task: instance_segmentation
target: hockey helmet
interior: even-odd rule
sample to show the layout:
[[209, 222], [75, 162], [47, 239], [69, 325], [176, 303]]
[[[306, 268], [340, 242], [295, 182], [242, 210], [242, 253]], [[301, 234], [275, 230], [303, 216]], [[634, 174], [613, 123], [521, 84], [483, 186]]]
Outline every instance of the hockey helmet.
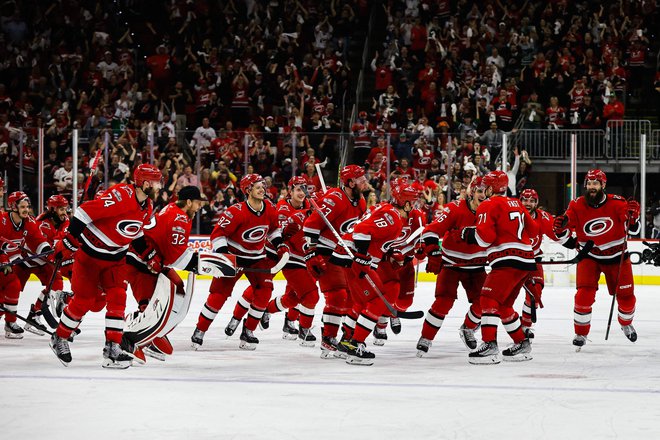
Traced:
[[508, 186], [508, 177], [505, 172], [500, 170], [495, 170], [497, 171], [492, 171], [485, 175], [482, 180], [482, 187], [485, 189], [491, 187], [494, 194], [501, 194], [506, 193]]
[[260, 182], [264, 183], [264, 178], [258, 174], [247, 174], [243, 176], [240, 182], [240, 190], [247, 196], [252, 189], [254, 185]]
[[60, 207], [68, 207], [69, 203], [67, 199], [64, 196], [60, 195], [51, 195], [47, 201], [47, 206], [49, 209], [52, 208], [54, 209]]
[[534, 189], [526, 189], [521, 192], [520, 197], [521, 201], [523, 199], [534, 199], [538, 204], [539, 199], [538, 194]]
[[27, 194], [22, 191], [17, 191], [10, 193], [7, 200], [8, 206], [12, 211], [17, 211], [19, 203], [25, 200], [30, 204], [30, 200]]
[[584, 185], [586, 187], [588, 181], [592, 180], [596, 180], [600, 182], [603, 188], [606, 186], [607, 178], [605, 172], [599, 169], [590, 169], [585, 176]]
[[144, 182], [162, 182], [163, 177], [161, 172], [156, 166], [149, 164], [141, 164], [135, 169], [134, 174], [134, 179], [136, 186], [141, 188]]
[[404, 207], [407, 201], [413, 204], [419, 199], [420, 193], [417, 189], [414, 188], [410, 185], [400, 185], [396, 186], [393, 186], [391, 192], [391, 200], [393, 205], [400, 207]]
[[347, 185], [350, 180], [355, 180], [359, 178], [364, 176], [365, 174], [364, 168], [357, 165], [347, 165], [341, 170], [340, 175], [340, 180], [343, 185]]
[[288, 183], [288, 187], [289, 191], [292, 191], [294, 186], [298, 185], [307, 186], [307, 180], [305, 177], [301, 176], [292, 176]]
[[474, 196], [476, 189], [481, 188], [483, 183], [483, 177], [481, 176], [477, 176], [470, 184], [468, 188], [468, 194], [470, 197], [474, 197]]

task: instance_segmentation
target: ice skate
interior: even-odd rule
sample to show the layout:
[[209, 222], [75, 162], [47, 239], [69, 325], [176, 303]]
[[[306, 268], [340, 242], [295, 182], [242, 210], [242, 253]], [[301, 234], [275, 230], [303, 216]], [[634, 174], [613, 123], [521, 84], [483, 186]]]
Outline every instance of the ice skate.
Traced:
[[165, 353], [161, 351], [152, 343], [143, 349], [143, 351], [145, 355], [160, 361], [165, 361], [166, 357]]
[[366, 350], [366, 346], [363, 342], [359, 342], [352, 340], [348, 341], [342, 341], [340, 345], [345, 348], [347, 357], [346, 358], [346, 363], [352, 365], [361, 365], [368, 366], [373, 365], [375, 357], [374, 354]]
[[299, 332], [298, 331], [295, 327], [295, 321], [291, 321], [285, 318], [283, 328], [283, 332], [282, 339], [289, 340], [296, 340], [298, 337]]
[[323, 336], [321, 344], [321, 359], [331, 359], [335, 358], [335, 354], [337, 351], [337, 347], [338, 343], [336, 339], [331, 337]]
[[254, 336], [253, 331], [246, 328], [243, 322], [243, 328], [241, 333], [240, 338], [239, 348], [246, 350], [250, 350], [251, 351], [256, 349], [257, 344], [259, 344], [259, 339]]
[[346, 359], [348, 358], [348, 344], [350, 344], [350, 339], [344, 338], [342, 338], [337, 344], [337, 349], [334, 353], [335, 358]]
[[301, 327], [299, 332], [298, 337], [300, 341], [300, 345], [306, 347], [314, 347], [317, 339], [311, 331], [311, 328], [307, 328]]
[[227, 325], [225, 329], [225, 334], [229, 337], [231, 337], [235, 332], [240, 322], [239, 320], [233, 317], [232, 317], [230, 321]]
[[390, 326], [393, 333], [398, 335], [401, 331], [401, 323], [400, 318], [396, 317], [391, 317], [390, 320]]
[[637, 338], [637, 334], [636, 331], [632, 325], [632, 324], [624, 326], [620, 326], [625, 336], [632, 342], [636, 342]]
[[72, 358], [68, 342], [65, 338], [61, 338], [54, 333], [51, 337], [49, 345], [57, 357], [64, 366], [68, 366], [72, 359]]
[[131, 366], [133, 356], [122, 350], [121, 346], [117, 343], [109, 341], [106, 341], [103, 351], [103, 358], [102, 367], [112, 369], [126, 369]]
[[459, 335], [461, 339], [468, 349], [473, 350], [477, 348], [477, 341], [474, 335], [474, 330], [467, 327], [463, 324], [459, 329]]
[[266, 311], [264, 311], [259, 324], [261, 329], [265, 330], [269, 328], [270, 318], [270, 313], [269, 313]]
[[531, 345], [529, 339], [525, 339], [519, 343], [513, 344], [504, 350], [502, 352], [502, 358], [504, 361], [519, 362], [532, 360], [531, 349]]
[[56, 291], [51, 291], [47, 298], [49, 308], [53, 311], [58, 318], [60, 317], [66, 304], [67, 299], [73, 295], [73, 293], [65, 291], [58, 290]]
[[24, 334], [24, 329], [14, 322], [5, 322], [5, 337], [8, 339], [21, 339], [24, 337], [23, 332]]
[[41, 320], [41, 313], [36, 312], [31, 310], [28, 315], [27, 319], [33, 323], [28, 322], [24, 327], [24, 330], [30, 332], [39, 336], [43, 336], [45, 333], [45, 327]]
[[576, 348], [576, 352], [579, 352], [586, 343], [588, 338], [584, 335], [578, 335], [576, 334], [574, 338], [572, 343]]
[[522, 330], [527, 339], [533, 339], [535, 335], [534, 334], [533, 329], [530, 327], [521, 326]]
[[375, 327], [373, 332], [374, 338], [373, 344], [377, 346], [383, 346], [385, 343], [387, 339], [387, 333], [385, 328], [383, 328]]
[[419, 338], [416, 348], [418, 350], [416, 356], [420, 358], [427, 354], [429, 350], [432, 345], [432, 341], [428, 339], [421, 337]]
[[499, 354], [499, 350], [496, 341], [489, 342], [484, 342], [474, 351], [470, 353], [468, 360], [470, 364], [480, 365], [499, 364], [501, 361]]
[[194, 350], [198, 350], [203, 344], [203, 340], [205, 332], [202, 331], [196, 328], [194, 331], [193, 335], [191, 337], [191, 345]]

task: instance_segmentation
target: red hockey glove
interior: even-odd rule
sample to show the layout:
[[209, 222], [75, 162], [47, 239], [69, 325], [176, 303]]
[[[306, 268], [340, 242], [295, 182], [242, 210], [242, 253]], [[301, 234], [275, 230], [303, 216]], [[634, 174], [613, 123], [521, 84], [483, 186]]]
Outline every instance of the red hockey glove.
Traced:
[[163, 269], [162, 258], [154, 248], [148, 248], [141, 256], [145, 263], [148, 269], [154, 274], [159, 274]]
[[277, 248], [277, 251], [278, 259], [281, 259], [282, 257], [285, 253], [289, 253], [290, 251], [289, 247], [285, 244], [284, 243], [280, 243]]
[[558, 236], [562, 234], [566, 231], [568, 223], [568, 217], [564, 215], [560, 215], [556, 216], [553, 222], [553, 232]]
[[290, 221], [287, 221], [282, 230], [282, 236], [284, 240], [288, 240], [293, 236], [298, 233], [301, 229], [301, 226], [297, 222], [288, 220]]
[[394, 269], [397, 269], [404, 265], [406, 261], [406, 256], [405, 258], [404, 254], [399, 251], [393, 251], [395, 252], [388, 253], [388, 260]]
[[629, 199], [627, 203], [627, 212], [628, 226], [632, 225], [638, 221], [640, 216], [640, 205], [637, 201], [633, 199]]
[[351, 268], [358, 278], [363, 278], [372, 271], [371, 265], [372, 261], [372, 258], [366, 255], [362, 254], [356, 254], [354, 258], [354, 262]]
[[9, 257], [6, 254], [2, 253], [4, 254], [0, 254], [0, 272], [1, 272], [5, 275], [12, 272], [13, 271], [12, 266], [8, 265], [10, 261]]
[[426, 272], [428, 273], [439, 274], [441, 270], [443, 262], [441, 256], [429, 256], [428, 261], [426, 267]]
[[435, 243], [431, 244], [423, 244], [416, 250], [416, 255], [418, 259], [423, 259], [428, 256], [435, 256], [440, 255], [441, 251], [439, 245]]
[[468, 227], [462, 228], [460, 234], [461, 240], [471, 244], [477, 244], [475, 236], [476, 232], [476, 227], [472, 226]]
[[60, 240], [56, 242], [54, 249], [54, 256], [55, 260], [59, 260], [63, 259], [65, 255], [69, 252], [73, 253], [77, 251], [80, 245], [78, 241], [74, 237], [69, 234], [67, 234]]
[[306, 265], [308, 270], [314, 278], [318, 278], [327, 268], [326, 263], [322, 256], [317, 255], [314, 248], [306, 253], [305, 258]]

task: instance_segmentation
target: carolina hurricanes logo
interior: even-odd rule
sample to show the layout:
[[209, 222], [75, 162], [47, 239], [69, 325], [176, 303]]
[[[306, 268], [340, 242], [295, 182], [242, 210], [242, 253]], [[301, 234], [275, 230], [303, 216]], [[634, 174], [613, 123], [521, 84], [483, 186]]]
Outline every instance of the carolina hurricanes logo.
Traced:
[[124, 237], [129, 238], [135, 238], [139, 234], [142, 229], [143, 222], [132, 220], [123, 220], [118, 222], [116, 228], [117, 232]]
[[420, 157], [418, 160], [419, 164], [427, 164], [431, 162], [431, 161], [430, 157]]
[[531, 238], [531, 244], [532, 248], [536, 248], [540, 243], [540, 239], [539, 236], [538, 236]]
[[0, 250], [4, 251], [5, 253], [9, 253], [17, 251], [19, 247], [20, 242], [16, 243], [15, 241], [7, 241], [0, 244]]
[[340, 233], [348, 233], [353, 231], [353, 228], [356, 222], [357, 222], [357, 218], [353, 218], [348, 220], [341, 224], [340, 228]]
[[391, 247], [396, 245], [400, 245], [404, 243], [406, 238], [409, 236], [410, 229], [411, 228], [407, 226], [402, 229], [402, 230], [397, 239], [389, 241], [384, 242], [381, 249], [384, 251], [386, 251]]
[[613, 222], [611, 218], [607, 217], [599, 217], [591, 220], [585, 223], [583, 229], [586, 235], [591, 237], [606, 234], [613, 226]]
[[248, 229], [242, 233], [242, 238], [245, 242], [252, 243], [258, 243], [264, 240], [267, 234], [268, 228], [265, 226], [259, 226]]

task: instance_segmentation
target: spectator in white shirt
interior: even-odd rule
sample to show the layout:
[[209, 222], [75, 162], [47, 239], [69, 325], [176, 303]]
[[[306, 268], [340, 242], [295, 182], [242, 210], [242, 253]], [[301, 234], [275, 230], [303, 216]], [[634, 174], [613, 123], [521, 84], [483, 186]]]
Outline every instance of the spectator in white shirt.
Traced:
[[217, 137], [215, 130], [210, 126], [210, 122], [208, 118], [204, 118], [202, 121], [202, 126], [198, 127], [195, 132], [193, 136], [193, 140], [196, 146], [201, 150], [207, 150], [210, 145], [211, 141]]
[[112, 60], [112, 54], [110, 51], [106, 51], [104, 55], [104, 60], [98, 63], [97, 67], [106, 81], [109, 81], [112, 75], [117, 73], [119, 70], [119, 65]]

